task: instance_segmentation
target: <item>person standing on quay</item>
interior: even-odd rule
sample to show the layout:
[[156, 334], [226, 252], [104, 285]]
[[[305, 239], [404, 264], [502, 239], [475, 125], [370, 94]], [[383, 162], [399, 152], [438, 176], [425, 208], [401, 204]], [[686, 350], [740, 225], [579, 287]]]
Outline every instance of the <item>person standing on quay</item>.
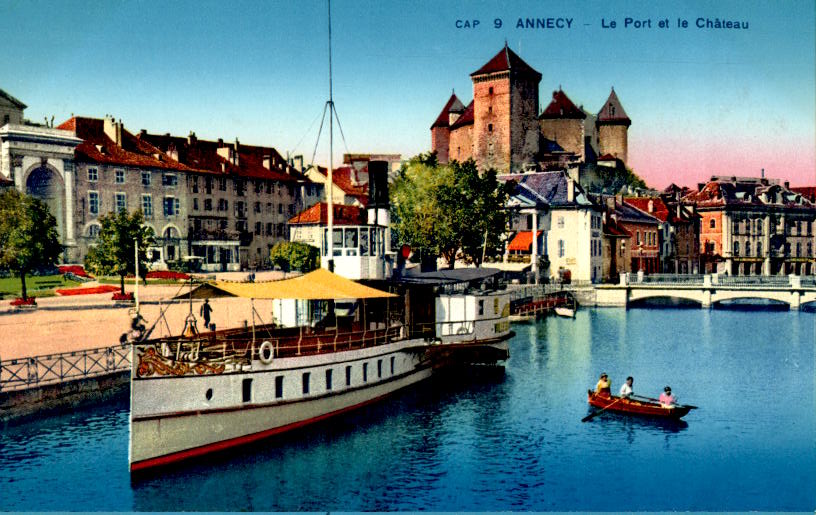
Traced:
[[628, 398], [634, 393], [632, 388], [633, 382], [633, 377], [629, 376], [621, 387], [619, 393], [620, 397]]
[[202, 305], [200, 310], [200, 314], [203, 318], [204, 322], [204, 327], [209, 330], [210, 324], [210, 315], [213, 310], [206, 298], [205, 301]]

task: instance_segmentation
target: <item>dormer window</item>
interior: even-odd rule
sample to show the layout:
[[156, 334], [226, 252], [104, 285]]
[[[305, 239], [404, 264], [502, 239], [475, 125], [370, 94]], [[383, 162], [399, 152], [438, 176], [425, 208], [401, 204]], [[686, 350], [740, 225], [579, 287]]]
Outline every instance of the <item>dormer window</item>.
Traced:
[[610, 116], [614, 116], [615, 114], [615, 106], [611, 103], [610, 102], [609, 107]]

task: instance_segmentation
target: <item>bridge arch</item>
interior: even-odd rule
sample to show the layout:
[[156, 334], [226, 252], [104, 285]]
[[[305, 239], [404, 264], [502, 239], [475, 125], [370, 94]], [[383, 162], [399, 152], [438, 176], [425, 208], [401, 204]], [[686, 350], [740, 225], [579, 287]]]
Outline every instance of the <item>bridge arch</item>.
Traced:
[[635, 303], [652, 299], [677, 299], [695, 302], [702, 305], [704, 302], [703, 294], [698, 290], [690, 290], [678, 289], [674, 290], [656, 289], [634, 289], [629, 292], [628, 303]]

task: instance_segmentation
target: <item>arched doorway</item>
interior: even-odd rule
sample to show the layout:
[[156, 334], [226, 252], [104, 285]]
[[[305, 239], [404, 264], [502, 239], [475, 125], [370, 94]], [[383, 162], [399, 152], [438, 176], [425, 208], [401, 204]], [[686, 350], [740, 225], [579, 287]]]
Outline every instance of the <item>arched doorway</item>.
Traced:
[[179, 259], [178, 250], [178, 246], [180, 243], [180, 235], [178, 229], [173, 226], [167, 226], [164, 230], [163, 234], [164, 244], [164, 255], [166, 261], [171, 261]]
[[48, 207], [51, 214], [55, 217], [60, 241], [64, 241], [65, 230], [64, 229], [64, 202], [65, 198], [63, 181], [59, 174], [47, 166], [44, 165], [31, 171], [26, 180], [26, 194], [36, 197], [45, 203]]

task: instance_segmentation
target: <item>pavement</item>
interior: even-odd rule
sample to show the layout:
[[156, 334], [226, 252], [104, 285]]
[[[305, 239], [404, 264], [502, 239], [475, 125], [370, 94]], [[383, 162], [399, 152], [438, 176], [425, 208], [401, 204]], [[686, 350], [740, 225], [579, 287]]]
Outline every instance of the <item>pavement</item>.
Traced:
[[[37, 298], [37, 309], [19, 309], [10, 305], [11, 300], [0, 300], [0, 361], [118, 345], [120, 336], [129, 329], [132, 307], [117, 305], [112, 299], [112, 293]], [[199, 314], [202, 301], [196, 299], [191, 302], [171, 299], [190, 290], [187, 285], [145, 285], [139, 284], [140, 312], [147, 322], [147, 327], [158, 321], [151, 337], [156, 337], [182, 334], [187, 316], [191, 313], [196, 317], [198, 330], [203, 332], [203, 321]], [[249, 325], [252, 321], [251, 299], [233, 298], [210, 299], [212, 309], [211, 321], [219, 329]], [[254, 300], [256, 324], [272, 322], [272, 300]], [[282, 272], [256, 272], [255, 281], [269, 280], [282, 278]], [[245, 280], [248, 273], [233, 273], [215, 274], [219, 280]], [[133, 283], [126, 285], [126, 291], [133, 292]], [[87, 282], [88, 287], [96, 284]]]

